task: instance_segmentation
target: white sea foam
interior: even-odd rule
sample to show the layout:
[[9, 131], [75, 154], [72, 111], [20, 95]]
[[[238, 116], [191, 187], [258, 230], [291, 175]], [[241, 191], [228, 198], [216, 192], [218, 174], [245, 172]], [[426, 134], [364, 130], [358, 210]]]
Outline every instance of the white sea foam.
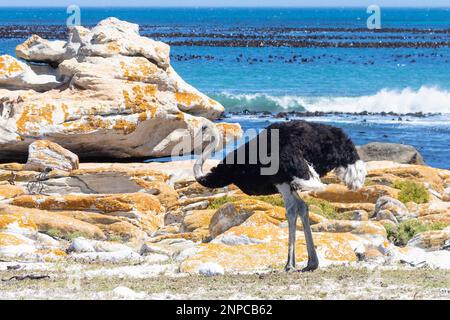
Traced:
[[383, 89], [373, 95], [360, 96], [354, 97], [312, 97], [288, 95], [282, 96], [269, 95], [264, 93], [248, 94], [239, 94], [223, 93], [214, 96], [225, 106], [227, 110], [242, 111], [246, 109], [257, 111], [267, 111], [278, 112], [288, 110], [300, 110], [330, 112], [361, 112], [365, 111], [378, 113], [379, 112], [414, 113], [418, 112], [429, 113], [450, 113], [450, 91], [428, 86], [422, 86], [419, 90], [414, 90], [410, 88], [406, 88], [401, 90], [391, 89]]

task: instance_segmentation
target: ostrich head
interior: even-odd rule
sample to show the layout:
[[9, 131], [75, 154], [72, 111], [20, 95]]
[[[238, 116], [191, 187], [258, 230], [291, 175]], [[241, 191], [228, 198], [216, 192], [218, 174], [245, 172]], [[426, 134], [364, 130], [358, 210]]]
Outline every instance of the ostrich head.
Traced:
[[335, 173], [338, 178], [351, 190], [356, 191], [362, 188], [364, 184], [366, 175], [367, 173], [366, 169], [365, 164], [362, 160], [357, 160], [355, 163], [344, 166], [340, 166], [335, 169]]
[[[204, 176], [203, 171], [203, 165], [206, 160], [211, 155], [213, 151], [217, 149], [220, 143], [220, 135], [217, 129], [211, 124], [204, 124], [194, 138], [194, 143], [195, 149], [201, 148], [202, 152], [195, 163], [193, 168], [194, 174], [197, 180], [201, 179]], [[209, 143], [203, 150], [203, 145], [205, 141], [209, 141]]]

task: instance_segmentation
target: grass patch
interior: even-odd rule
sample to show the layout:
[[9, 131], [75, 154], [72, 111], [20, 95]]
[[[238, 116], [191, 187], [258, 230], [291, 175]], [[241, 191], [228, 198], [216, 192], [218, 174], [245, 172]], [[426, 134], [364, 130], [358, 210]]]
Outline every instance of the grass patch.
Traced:
[[416, 235], [423, 232], [430, 231], [443, 230], [447, 225], [441, 222], [429, 223], [425, 223], [420, 221], [416, 219], [412, 219], [400, 223], [400, 224], [395, 227], [389, 224], [385, 224], [385, 228], [387, 232], [388, 238], [390, 241], [399, 246], [404, 246], [411, 239]]
[[430, 201], [430, 196], [427, 190], [423, 184], [405, 180], [398, 180], [393, 183], [392, 187], [400, 190], [398, 198], [402, 203], [414, 202], [418, 204], [426, 203]]
[[305, 201], [308, 205], [309, 206], [314, 205], [320, 208], [323, 216], [329, 219], [342, 219], [335, 210], [331, 203], [325, 200], [310, 197], [310, 198], [305, 199]]
[[266, 196], [250, 196], [247, 198], [243, 198], [231, 196], [226, 196], [214, 199], [214, 200], [209, 203], [208, 209], [217, 209], [228, 203], [232, 203], [243, 199], [252, 199], [265, 202], [275, 206], [279, 206], [284, 207], [284, 202], [281, 196], [282, 195], [270, 195]]
[[58, 229], [50, 228], [52, 229], [47, 230], [45, 233], [50, 236], [56, 239], [61, 239], [62, 237], [62, 232]]
[[[335, 210], [331, 203], [325, 200], [309, 197], [303, 200], [310, 206], [313, 205], [319, 207], [323, 216], [329, 219], [343, 219]], [[284, 201], [281, 195], [274, 194], [276, 195], [258, 196], [249, 196], [248, 199], [252, 199], [265, 202], [274, 206], [284, 207]], [[231, 196], [225, 196], [223, 197], [214, 199], [209, 205], [207, 209], [218, 209], [224, 205], [228, 203], [232, 203], [243, 199]]]
[[211, 201], [207, 208], [208, 209], [218, 209], [224, 205], [228, 203], [232, 203], [237, 201], [238, 200], [236, 197], [228, 196], [222, 196], [224, 197], [216, 198]]
[[82, 233], [83, 232], [64, 233], [60, 230], [58, 229], [52, 228], [44, 232], [48, 235], [56, 239], [64, 239], [70, 241], [71, 241], [79, 237], [86, 237], [86, 234]]

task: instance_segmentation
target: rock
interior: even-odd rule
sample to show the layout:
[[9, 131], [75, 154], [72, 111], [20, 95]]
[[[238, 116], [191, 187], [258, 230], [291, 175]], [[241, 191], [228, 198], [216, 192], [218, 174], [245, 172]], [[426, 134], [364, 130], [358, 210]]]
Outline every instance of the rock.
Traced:
[[103, 195], [81, 195], [51, 196], [38, 195], [17, 197], [11, 200], [11, 204], [18, 206], [30, 208], [38, 208], [42, 210], [59, 210], [66, 211], [73, 210], [97, 212], [115, 216], [127, 217], [129, 222], [147, 232], [152, 232], [158, 229], [162, 224], [164, 209], [155, 196], [140, 192], [129, 194]]
[[27, 192], [25, 190], [23, 187], [14, 185], [8, 185], [0, 185], [0, 200], [3, 200], [13, 198], [18, 196], [23, 195]]
[[360, 157], [363, 161], [392, 161], [404, 164], [415, 164], [424, 165], [425, 163], [421, 155], [414, 147], [407, 145], [391, 143], [386, 143], [374, 142], [362, 146], [358, 146], [357, 150]]
[[188, 212], [186, 211], [199, 210], [206, 209], [208, 206], [209, 205], [209, 201], [207, 200], [202, 201], [193, 203], [192, 203], [183, 207], [182, 210]]
[[419, 221], [431, 223], [438, 223], [450, 226], [450, 212], [449, 212], [445, 214], [436, 214], [426, 215], [418, 218]]
[[113, 290], [113, 295], [119, 298], [124, 299], [144, 299], [146, 296], [147, 295], [143, 292], [136, 292], [131, 289], [127, 287], [121, 286], [117, 287]]
[[67, 58], [66, 56], [65, 41], [50, 41], [43, 39], [37, 35], [33, 35], [23, 43], [18, 45], [16, 48], [16, 53], [17, 57], [21, 58], [28, 61], [34, 61], [48, 63], [56, 66]]
[[0, 217], [4, 215], [11, 215], [11, 214], [23, 216], [36, 226], [38, 231], [41, 232], [46, 233], [50, 231], [57, 231], [60, 236], [67, 238], [75, 234], [94, 239], [106, 239], [105, 234], [98, 227], [88, 223], [53, 212], [43, 210], [28, 208], [23, 208], [15, 206], [0, 204]]
[[27, 162], [24, 167], [24, 170], [35, 171], [43, 171], [48, 168], [54, 170], [71, 171], [79, 168], [79, 160], [77, 155], [67, 150], [55, 143], [45, 140], [38, 140], [29, 145]]
[[96, 226], [103, 232], [108, 239], [118, 239], [122, 241], [137, 243], [145, 240], [148, 236], [143, 230], [127, 221], [127, 218], [114, 216], [99, 213], [80, 211], [58, 211], [58, 214], [77, 219]]
[[143, 261], [143, 259], [140, 255], [133, 251], [129, 250], [121, 250], [123, 251], [103, 252], [94, 252], [72, 253], [68, 258], [76, 262], [83, 263], [139, 263]]
[[449, 202], [437, 201], [433, 201], [433, 202], [417, 205], [414, 206], [415, 214], [416, 214], [420, 217], [424, 217], [424, 216], [441, 214], [445, 215], [449, 213], [450, 213], [450, 204]]
[[209, 262], [208, 263], [204, 263], [199, 266], [198, 268], [198, 272], [200, 275], [209, 276], [214, 276], [223, 275], [224, 273], [224, 268], [218, 264], [217, 263]]
[[378, 220], [390, 220], [397, 224], [400, 222], [410, 219], [415, 218], [415, 215], [410, 214], [406, 206], [401, 202], [396, 199], [387, 196], [383, 196], [378, 199], [375, 206], [374, 217]]
[[314, 232], [324, 232], [341, 233], [348, 232], [359, 235], [378, 235], [386, 238], [386, 231], [384, 227], [380, 223], [372, 221], [360, 221], [338, 220], [328, 220], [327, 222], [321, 223], [311, 226], [311, 230]]
[[197, 246], [193, 241], [182, 239], [166, 239], [159, 242], [153, 243], [148, 242], [143, 244], [140, 251], [141, 255], [154, 254], [161, 254], [166, 255], [170, 257], [175, 258], [182, 252], [188, 249], [193, 248]]
[[[31, 89], [43, 91], [53, 89], [61, 85], [54, 75], [38, 75], [26, 64], [8, 55], [2, 55], [0, 58], [0, 88], [6, 88], [11, 90], [24, 89]], [[22, 97], [16, 97], [16, 99], [9, 100], [6, 96], [8, 94], [1, 94], [2, 98], [0, 101], [0, 112], [3, 120], [7, 120], [11, 118], [14, 118], [17, 111], [15, 105], [22, 102]]]
[[19, 234], [14, 234], [10, 233], [0, 232], [0, 257], [13, 258], [18, 258], [22, 256], [31, 254], [36, 251], [33, 241]]
[[[182, 262], [180, 266], [180, 271], [190, 273], [199, 273], [200, 267], [207, 263], [214, 263], [223, 267], [224, 271], [229, 272], [255, 272], [269, 270], [274, 268], [281, 269], [286, 262], [287, 244], [287, 230], [283, 228], [279, 228], [279, 237], [268, 242], [245, 244], [230, 245], [221, 243], [211, 243], [198, 245], [198, 253], [191, 256]], [[314, 233], [314, 239], [321, 266], [333, 263], [352, 262], [357, 260], [352, 245], [359, 241], [357, 236], [347, 233]], [[303, 233], [299, 232], [297, 235], [296, 252], [297, 262], [301, 263], [306, 262], [307, 258], [306, 246]], [[248, 238], [252, 238], [251, 234], [247, 234]]]
[[386, 186], [379, 185], [365, 186], [358, 191], [351, 191], [346, 187], [342, 185], [331, 184], [327, 186], [327, 188], [322, 191], [317, 191], [309, 193], [313, 197], [325, 200], [332, 202], [349, 203], [375, 203], [380, 197], [385, 196], [389, 196], [395, 198], [397, 197], [399, 191], [393, 188]]
[[408, 241], [407, 246], [410, 247], [415, 247], [427, 250], [428, 251], [434, 251], [443, 249], [444, 245], [450, 240], [450, 230], [443, 230], [441, 231], [428, 231], [417, 234], [413, 238]]
[[421, 248], [411, 247], [408, 246], [403, 248], [397, 248], [391, 252], [392, 257], [392, 261], [396, 262], [396, 261], [407, 264], [414, 267], [425, 267], [443, 269], [450, 269], [450, 251], [445, 250], [435, 251], [428, 252]]
[[193, 138], [205, 124], [216, 127], [220, 134], [219, 149], [228, 141], [243, 135], [239, 124], [215, 124], [210, 121], [218, 118], [224, 111], [224, 107], [188, 84], [177, 74], [170, 64], [169, 45], [139, 35], [139, 26], [113, 18], [102, 20], [92, 31], [81, 27], [70, 28], [68, 42], [61, 48], [61, 42], [52, 42], [33, 36], [17, 49], [18, 55], [29, 61], [49, 63], [57, 68], [56, 72], [60, 77], [58, 82], [53, 74], [37, 74], [27, 65], [9, 56], [2, 56], [0, 62], [0, 110], [2, 115], [0, 125], [0, 160], [25, 158], [28, 146], [35, 140], [44, 139], [50, 140], [75, 153], [81, 158], [143, 158], [190, 154], [194, 148]]
[[35, 233], [38, 229], [35, 223], [31, 220], [29, 216], [25, 214], [17, 212], [9, 213], [4, 212], [0, 208], [0, 231], [5, 231], [14, 233], [19, 234], [28, 234]]
[[400, 165], [399, 167], [387, 168], [380, 168], [372, 170], [369, 170], [367, 177], [368, 181], [377, 184], [390, 185], [399, 180], [403, 180], [412, 181], [421, 184], [427, 185], [427, 189], [435, 190], [441, 193], [444, 189], [444, 177], [443, 179], [444, 170], [420, 165]]
[[131, 248], [123, 244], [115, 242], [98, 241], [94, 240], [87, 239], [80, 237], [73, 240], [67, 249], [67, 252], [74, 252], [78, 253], [87, 252], [112, 252], [132, 250]]
[[368, 221], [369, 217], [368, 212], [364, 210], [357, 210], [353, 212], [353, 220], [358, 221]]
[[211, 221], [211, 219], [217, 210], [213, 209], [211, 210], [200, 210], [188, 211], [183, 218], [180, 231], [183, 232], [191, 232], [197, 229], [201, 228], [208, 229]]
[[285, 212], [284, 208], [271, 206], [270, 204], [264, 202], [251, 199], [247, 199], [245, 200], [241, 200], [233, 203], [229, 203], [223, 206], [212, 216], [209, 228], [210, 235], [213, 238], [233, 227], [240, 225], [256, 212], [261, 212], [269, 219], [279, 224], [281, 221], [285, 220]]
[[371, 203], [339, 203], [333, 202], [335, 203], [331, 203], [331, 204], [337, 213], [344, 213], [350, 211], [358, 211], [360, 210], [368, 212], [373, 212], [375, 208], [375, 204]]

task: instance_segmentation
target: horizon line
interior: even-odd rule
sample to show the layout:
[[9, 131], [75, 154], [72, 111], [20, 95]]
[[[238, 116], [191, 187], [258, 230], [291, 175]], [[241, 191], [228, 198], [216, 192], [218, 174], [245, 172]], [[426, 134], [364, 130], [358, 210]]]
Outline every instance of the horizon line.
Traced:
[[[167, 5], [162, 6], [130, 5], [128, 6], [118, 5], [98, 6], [92, 5], [79, 5], [79, 7], [92, 8], [137, 8], [160, 9], [168, 8], [169, 9], [177, 8], [184, 9], [194, 9], [198, 8], [211, 9], [219, 9], [221, 8], [226, 9], [230, 8], [243, 9], [308, 9], [334, 8], [338, 9], [347, 8], [355, 8], [353, 9], [367, 8], [367, 6], [348, 6], [344, 5], [338, 6], [316, 6], [312, 5], [310, 6], [306, 5], [298, 6], [287, 5], [273, 6], [266, 5], [256, 6], [203, 6], [201, 5], [193, 6], [185, 5], [187, 6]], [[422, 6], [424, 5], [409, 6], [383, 5], [379, 8], [392, 8], [415, 9], [427, 9], [431, 8], [436, 9], [450, 9], [450, 6]], [[18, 8], [52, 8], [57, 9], [62, 8], [66, 8], [69, 6], [35, 5], [27, 5], [5, 6], [0, 4], [0, 8], [12, 8], [10, 9]]]

